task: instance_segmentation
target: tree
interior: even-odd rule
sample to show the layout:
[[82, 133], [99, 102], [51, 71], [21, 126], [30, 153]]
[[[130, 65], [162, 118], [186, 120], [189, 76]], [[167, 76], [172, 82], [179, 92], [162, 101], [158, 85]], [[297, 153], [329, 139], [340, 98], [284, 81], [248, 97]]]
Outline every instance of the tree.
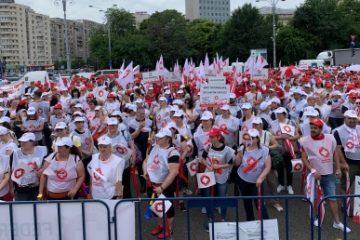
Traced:
[[183, 15], [175, 10], [164, 10], [166, 11], [153, 13], [150, 18], [144, 21], [140, 26], [141, 33], [145, 34], [149, 39], [151, 41], [151, 45], [149, 49], [151, 53], [154, 64], [155, 60], [162, 54], [167, 63], [171, 62], [171, 67], [175, 63], [176, 59], [182, 60], [190, 56], [191, 51], [188, 47], [188, 23]]
[[245, 60], [248, 58], [250, 49], [259, 48], [266, 48], [267, 43], [270, 39], [271, 35], [271, 30], [266, 28], [266, 24], [263, 17], [259, 14], [259, 10], [250, 4], [246, 4], [239, 8], [234, 11], [232, 16], [229, 21], [225, 24], [219, 46], [221, 47], [220, 51], [223, 55], [228, 56], [234, 61], [238, 55], [241, 60]]
[[191, 55], [196, 63], [205, 58], [204, 57], [206, 53], [212, 54], [216, 52], [216, 45], [219, 40], [220, 36], [220, 32], [223, 26], [220, 24], [213, 23], [207, 20], [193, 20], [189, 25], [188, 33], [189, 37], [189, 46], [188, 46], [191, 51]]
[[126, 33], [130, 32], [134, 32], [136, 29], [136, 25], [135, 18], [131, 13], [126, 11], [127, 10], [116, 8], [109, 8], [106, 12], [106, 17], [108, 25], [110, 22], [111, 29], [111, 33], [116, 36], [116, 35], [120, 36]]
[[317, 44], [312, 46], [312, 50], [319, 52], [323, 50], [342, 47], [343, 48], [348, 46], [349, 30], [346, 19], [338, 7], [338, 0], [306, 0], [306, 2], [297, 9], [294, 15], [293, 22], [293, 26], [300, 31], [305, 32], [320, 40], [315, 43]]
[[108, 40], [106, 31], [102, 28], [98, 28], [100, 29], [95, 30], [91, 35], [89, 43], [90, 47], [90, 55], [91, 63], [95, 63], [93, 65], [98, 69], [103, 68], [107, 68], [109, 59], [108, 56]]
[[313, 36], [311, 35], [307, 35], [299, 30], [294, 28], [291, 26], [287, 26], [280, 29], [277, 38], [277, 46], [278, 56], [281, 56], [279, 60], [284, 64], [289, 65], [294, 64], [301, 59], [307, 59], [316, 57], [315, 53], [311, 51], [311, 47], [314, 43]]

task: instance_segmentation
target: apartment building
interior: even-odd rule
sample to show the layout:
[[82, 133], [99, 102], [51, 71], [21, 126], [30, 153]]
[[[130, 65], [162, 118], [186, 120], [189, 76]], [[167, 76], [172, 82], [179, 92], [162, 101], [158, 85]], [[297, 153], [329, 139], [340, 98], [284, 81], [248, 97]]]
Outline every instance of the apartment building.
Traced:
[[[89, 58], [90, 51], [89, 46], [89, 42], [91, 34], [95, 29], [101, 27], [102, 25], [96, 22], [88, 20], [67, 20], [67, 24], [68, 30], [70, 54], [72, 59], [80, 58], [85, 61]], [[64, 20], [60, 18], [51, 18], [50, 22], [51, 48], [51, 52], [53, 61], [62, 61], [66, 60], [65, 35], [65, 27]]]
[[190, 20], [200, 19], [204, 19], [209, 20], [215, 23], [225, 23], [230, 17], [230, 0], [186, 0], [185, 3], [186, 18]]

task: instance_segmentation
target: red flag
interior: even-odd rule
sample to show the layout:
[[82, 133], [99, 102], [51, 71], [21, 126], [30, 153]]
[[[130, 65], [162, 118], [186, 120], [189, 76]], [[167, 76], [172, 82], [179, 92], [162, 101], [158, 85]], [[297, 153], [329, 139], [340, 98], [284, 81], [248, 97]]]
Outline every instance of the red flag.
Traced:
[[346, 172], [346, 195], [348, 196], [346, 200], [346, 203], [347, 215], [350, 216], [350, 213], [351, 201], [350, 197], [349, 197], [351, 193], [350, 183], [350, 179], [349, 174], [350, 173]]
[[296, 159], [296, 155], [294, 149], [294, 148], [290, 140], [289, 139], [285, 139], [285, 143], [286, 147], [290, 154], [292, 158], [292, 159]]

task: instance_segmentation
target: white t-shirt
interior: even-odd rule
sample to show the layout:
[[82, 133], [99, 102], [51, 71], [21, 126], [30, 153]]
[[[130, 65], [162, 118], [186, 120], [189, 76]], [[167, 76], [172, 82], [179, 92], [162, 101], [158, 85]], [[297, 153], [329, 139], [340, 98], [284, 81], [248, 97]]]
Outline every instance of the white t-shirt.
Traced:
[[91, 191], [93, 199], [111, 199], [115, 196], [116, 184], [117, 183], [122, 181], [122, 177], [125, 165], [125, 160], [113, 154], [111, 154], [110, 158], [104, 162], [99, 159], [99, 154], [95, 154], [92, 157], [92, 161], [88, 165], [88, 171], [91, 177]]

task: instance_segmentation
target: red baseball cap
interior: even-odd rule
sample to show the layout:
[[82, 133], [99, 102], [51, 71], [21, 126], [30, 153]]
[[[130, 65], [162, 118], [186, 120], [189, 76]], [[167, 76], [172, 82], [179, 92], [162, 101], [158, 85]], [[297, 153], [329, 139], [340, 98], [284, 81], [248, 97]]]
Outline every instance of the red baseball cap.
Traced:
[[323, 121], [319, 118], [316, 118], [312, 120], [311, 119], [310, 124], [320, 127], [318, 128], [322, 128], [324, 125]]
[[220, 136], [222, 134], [222, 130], [218, 128], [213, 128], [208, 132], [208, 136], [211, 137]]
[[347, 96], [350, 98], [358, 98], [358, 94], [354, 92], [352, 92]]
[[62, 109], [62, 105], [60, 103], [56, 103], [58, 104], [55, 104], [53, 108], [56, 109]]

